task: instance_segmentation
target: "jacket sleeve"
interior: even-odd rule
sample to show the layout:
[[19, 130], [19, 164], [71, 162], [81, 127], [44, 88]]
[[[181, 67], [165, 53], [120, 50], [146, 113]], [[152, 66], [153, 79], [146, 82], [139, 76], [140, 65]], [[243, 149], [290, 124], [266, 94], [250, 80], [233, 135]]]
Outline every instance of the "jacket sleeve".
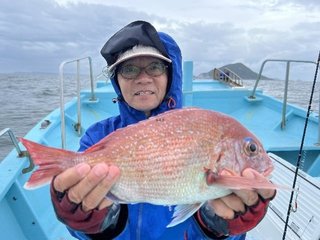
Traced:
[[81, 209], [81, 205], [76, 204], [71, 202], [68, 198], [67, 194], [55, 191], [52, 183], [50, 189], [52, 203], [58, 220], [63, 223], [67, 226], [70, 233], [75, 237], [79, 239], [103, 239], [102, 236], [106, 239], [111, 239], [117, 236], [124, 230], [127, 220], [128, 216], [128, 212], [127, 205], [114, 204], [109, 207], [99, 210], [95, 209], [87, 212], [85, 212]]

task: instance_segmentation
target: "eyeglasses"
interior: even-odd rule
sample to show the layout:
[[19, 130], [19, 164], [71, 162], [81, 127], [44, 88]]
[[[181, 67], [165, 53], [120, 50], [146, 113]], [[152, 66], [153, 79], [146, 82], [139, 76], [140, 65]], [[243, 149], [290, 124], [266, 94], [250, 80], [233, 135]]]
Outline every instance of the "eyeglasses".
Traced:
[[166, 70], [168, 66], [161, 62], [153, 62], [148, 65], [144, 67], [141, 67], [129, 64], [127, 65], [120, 66], [118, 73], [121, 74], [122, 77], [126, 79], [136, 79], [141, 73], [144, 70], [147, 74], [148, 75], [152, 77], [157, 77], [163, 74]]

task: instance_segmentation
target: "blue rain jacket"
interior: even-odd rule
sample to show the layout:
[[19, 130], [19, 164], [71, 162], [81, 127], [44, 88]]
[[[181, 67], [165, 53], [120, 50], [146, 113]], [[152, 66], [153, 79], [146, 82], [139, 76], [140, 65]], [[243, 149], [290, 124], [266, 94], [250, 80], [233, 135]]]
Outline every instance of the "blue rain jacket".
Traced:
[[[141, 203], [137, 204], [128, 204], [128, 218], [126, 226], [122, 233], [115, 239], [122, 240], [147, 239], [167, 240], [168, 239], [207, 239], [195, 219], [191, 217], [182, 223], [170, 228], [165, 227], [171, 222], [173, 213], [173, 207], [152, 205], [147, 203]], [[122, 98], [120, 90], [116, 83], [115, 79], [111, 79], [114, 88], [118, 96], [118, 100], [120, 115], [106, 119], [96, 123], [90, 127], [80, 141], [80, 147], [79, 151], [83, 151], [93, 145], [106, 136], [117, 129], [125, 127], [130, 124], [136, 123], [147, 118], [145, 114], [130, 107]], [[173, 108], [182, 108], [182, 61], [181, 52], [175, 41], [167, 34], [159, 32], [159, 36], [165, 47], [172, 61], [171, 84], [165, 99], [157, 108], [152, 111], [151, 115], [153, 116]], [[69, 229], [72, 235], [79, 239], [91, 239], [83, 233]], [[241, 240], [245, 239], [245, 235], [228, 237], [231, 240]]]

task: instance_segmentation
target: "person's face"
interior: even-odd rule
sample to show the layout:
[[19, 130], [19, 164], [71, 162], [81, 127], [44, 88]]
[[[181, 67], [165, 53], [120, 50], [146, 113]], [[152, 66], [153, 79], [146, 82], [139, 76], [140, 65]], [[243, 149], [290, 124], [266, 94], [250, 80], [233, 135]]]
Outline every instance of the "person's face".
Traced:
[[149, 116], [152, 109], [157, 108], [163, 100], [165, 96], [168, 81], [167, 68], [161, 68], [164, 66], [162, 61], [160, 59], [152, 57], [136, 57], [128, 60], [121, 65], [117, 71], [117, 77], [120, 88], [123, 96], [126, 102], [132, 107], [138, 110], [145, 112], [146, 115]]

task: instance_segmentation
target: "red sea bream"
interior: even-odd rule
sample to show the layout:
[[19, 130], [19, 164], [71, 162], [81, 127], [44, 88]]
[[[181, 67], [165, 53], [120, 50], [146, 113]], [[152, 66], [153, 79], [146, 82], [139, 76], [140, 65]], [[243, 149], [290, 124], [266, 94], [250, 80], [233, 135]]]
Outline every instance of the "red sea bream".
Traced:
[[[159, 205], [192, 205], [192, 211], [196, 210], [206, 200], [222, 197], [230, 193], [230, 189], [253, 188], [273, 188], [272, 184], [253, 181], [240, 176], [242, 171], [247, 168], [252, 168], [266, 176], [273, 170], [272, 163], [259, 140], [236, 120], [224, 114], [208, 110], [192, 108], [173, 110], [118, 130], [112, 133], [93, 146], [82, 153], [74, 152], [43, 146], [25, 139], [21, 139], [38, 169], [34, 172], [25, 186], [31, 188], [48, 183], [53, 177], [64, 170], [81, 162], [86, 162], [92, 165], [103, 161], [107, 163], [117, 165], [121, 171], [121, 177], [111, 190], [112, 196], [120, 202], [125, 203], [147, 202]], [[228, 177], [220, 176], [222, 169], [230, 172], [232, 176]], [[208, 173], [210, 173], [210, 181], [208, 181]]]

